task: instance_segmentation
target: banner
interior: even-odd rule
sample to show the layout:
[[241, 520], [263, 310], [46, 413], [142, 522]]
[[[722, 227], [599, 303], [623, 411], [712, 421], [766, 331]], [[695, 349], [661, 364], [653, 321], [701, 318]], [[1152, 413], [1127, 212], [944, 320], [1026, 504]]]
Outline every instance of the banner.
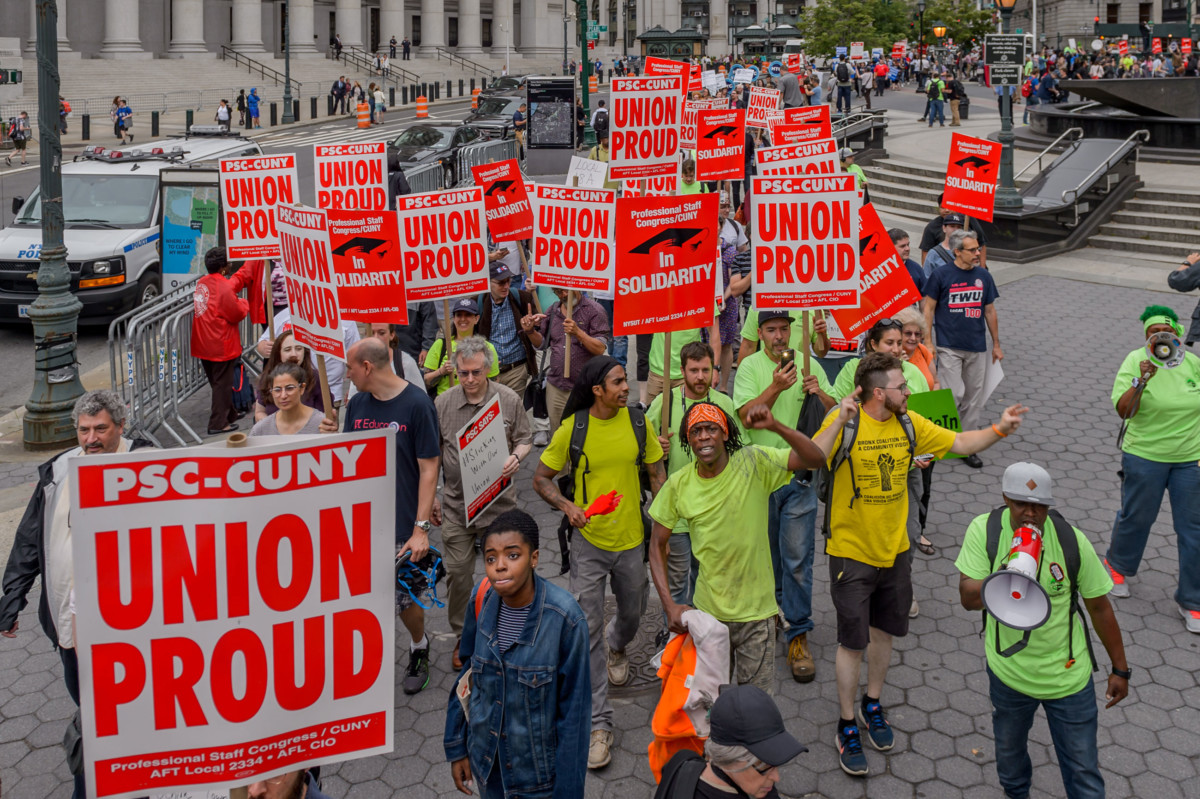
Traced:
[[505, 462], [510, 454], [507, 444], [504, 421], [498, 396], [494, 396], [456, 434], [466, 514], [466, 525], [470, 525], [490, 506], [512, 486], [512, 479], [502, 475]]
[[820, 126], [824, 134], [819, 138], [833, 138], [831, 123], [830, 107], [826, 102], [818, 105], [799, 108], [784, 109], [784, 124], [815, 124]]
[[485, 214], [481, 187], [473, 187], [407, 195], [397, 197], [401, 252], [408, 301], [437, 300], [477, 294], [490, 290], [486, 242], [483, 222]]
[[387, 176], [387, 144], [383, 142], [331, 145], [314, 144], [314, 172], [316, 176], [316, 198], [318, 207], [331, 210], [351, 210], [382, 211], [388, 208]]
[[857, 308], [859, 304], [858, 251], [858, 219], [861, 203], [853, 174], [815, 177], [757, 177], [753, 179], [754, 212], [752, 216], [753, 301], [755, 310], [781, 309]]
[[350, 435], [257, 439], [272, 442], [243, 448], [202, 447], [73, 458], [70, 462], [70, 509], [84, 766], [91, 797], [141, 797], [151, 793], [243, 785], [307, 767], [393, 751], [395, 633], [394, 604], [395, 433], [385, 429]]
[[841, 170], [838, 158], [838, 145], [834, 139], [821, 139], [815, 141], [757, 149], [755, 155], [760, 175], [838, 174]]
[[945, 181], [943, 207], [986, 221], [992, 222], [1001, 149], [999, 142], [975, 138], [955, 132], [952, 139]]
[[641, 74], [646, 77], [680, 77], [680, 93], [686, 98], [691, 80], [691, 66], [686, 62], [651, 56], [646, 56]]
[[746, 113], [746, 127], [769, 128], [768, 112], [779, 110], [781, 91], [757, 86], [752, 86], [750, 91]]
[[715, 192], [693, 195], [656, 198], [621, 199], [617, 200], [616, 293], [614, 308], [614, 335], [640, 334], [694, 329], [712, 325], [715, 311], [715, 254], [718, 244], [718, 196]]
[[[956, 407], [951, 389], [944, 388], [938, 390], [908, 395], [907, 400], [907, 410], [919, 414], [938, 426], [956, 433], [963, 432], [958, 411]], [[940, 460], [967, 457], [947, 452]], [[919, 456], [924, 453], [915, 453]]]
[[293, 154], [244, 158], [220, 159], [219, 164], [221, 201], [224, 220], [227, 257], [229, 261], [280, 257], [279, 237], [276, 229], [274, 209], [277, 204], [292, 205], [299, 202], [297, 173]]
[[475, 182], [483, 191], [483, 199], [488, 230], [494, 242], [502, 242], [526, 240], [532, 235], [533, 215], [530, 201], [525, 189], [524, 179], [516, 159], [471, 167]]
[[801, 55], [796, 53], [790, 53], [785, 56], [786, 62], [786, 67], [788, 71], [794, 74], [801, 72], [802, 68]]
[[327, 215], [324, 210], [300, 206], [278, 205], [275, 211], [287, 292], [294, 334], [297, 341], [309, 347], [313, 352], [346, 361], [346, 355], [339, 308], [338, 290], [332, 268], [332, 257]]
[[753, 70], [746, 68], [739, 68], [734, 70], [733, 75], [733, 84], [749, 84], [753, 82], [755, 78], [755, 74]]
[[1123, 39], [1118, 41], [1118, 50], [1119, 54], [1123, 57], [1128, 55], [1129, 51], [1129, 45], [1127, 39]]
[[613, 78], [612, 83], [612, 122], [609, 173], [610, 179], [638, 179], [671, 173], [675, 168], [679, 142], [682, 102], [681, 77]]
[[726, 87], [726, 81], [724, 76], [717, 72], [711, 70], [702, 73], [702, 80], [703, 88], [711, 94], [715, 96], [721, 89]]
[[1186, 56], [1191, 54], [1192, 50], [1192, 39], [1184, 37], [1180, 41], [1180, 50], [1181, 54]]
[[1152, 45], [1151, 49], [1153, 54], [1162, 54], [1162, 43], [1160, 38], [1154, 37], [1152, 40]]
[[690, 64], [689, 69], [689, 77], [685, 91], [685, 97], [690, 92], [700, 92], [704, 88], [702, 68], [700, 64]]
[[865, 49], [864, 42], [851, 42], [849, 53], [849, 57], [851, 61], [860, 61], [865, 59]]
[[534, 200], [535, 220], [530, 267], [535, 285], [575, 290], [587, 290], [611, 294], [614, 278], [614, 252], [616, 231], [615, 208], [616, 193], [612, 190], [571, 188], [538, 185]]
[[333, 269], [335, 274], [339, 309], [342, 318], [366, 322], [408, 324], [404, 276], [399, 257], [399, 239], [397, 216], [391, 211], [371, 212], [329, 210], [327, 214]]
[[699, 101], [684, 100], [682, 121], [680, 129], [679, 146], [680, 150], [691, 150], [697, 147], [697, 116], [700, 108], [708, 108], [708, 100]]
[[919, 302], [922, 297], [872, 204], [862, 205], [859, 215], [860, 306], [856, 309], [842, 309], [831, 311], [845, 337], [855, 338], [870, 329], [878, 319], [891, 317], [895, 312]]
[[697, 146], [696, 151], [697, 179], [706, 181], [739, 180], [744, 179], [745, 163], [745, 130], [743, 109], [699, 111], [697, 117]]

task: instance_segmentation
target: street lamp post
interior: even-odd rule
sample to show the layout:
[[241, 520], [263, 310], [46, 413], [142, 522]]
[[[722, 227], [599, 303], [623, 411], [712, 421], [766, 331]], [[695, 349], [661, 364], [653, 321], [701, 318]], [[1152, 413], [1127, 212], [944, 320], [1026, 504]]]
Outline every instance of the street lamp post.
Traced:
[[594, 129], [591, 125], [590, 98], [590, 92], [589, 79], [592, 74], [592, 65], [587, 46], [588, 41], [587, 36], [588, 11], [587, 0], [576, 0], [577, 29], [583, 33], [581, 44], [581, 73], [580, 88], [585, 119], [584, 130], [584, 145], [589, 148], [597, 145], [597, 137]]
[[36, 51], [38, 67], [38, 90], [40, 185], [42, 244], [37, 279], [39, 295], [28, 311], [34, 334], [34, 381], [23, 422], [23, 442], [27, 449], [55, 448], [76, 440], [71, 414], [76, 401], [83, 393], [76, 356], [76, 343], [78, 319], [82, 305], [70, 290], [71, 281], [63, 235], [64, 221], [62, 194], [57, 28], [58, 14], [56, 0], [36, 0]]
[[924, 43], [923, 15], [926, 7], [926, 0], [918, 0], [917, 5], [919, 16], [919, 50], [921, 58], [926, 58]]
[[[997, 138], [1001, 146], [999, 182], [995, 198], [995, 208], [1018, 209], [1023, 208], [1023, 199], [1015, 186], [1013, 153], [1014, 145], [1012, 102], [1014, 87], [1003, 85], [1000, 97], [1000, 107], [1001, 127]], [[1002, 33], [1011, 33], [1011, 19], [1016, 0], [995, 0], [1001, 16]]]
[[282, 124], [291, 124], [296, 121], [293, 112], [293, 101], [290, 83], [290, 0], [285, 0], [283, 7], [283, 44], [285, 75], [285, 85], [282, 99], [283, 105]]
[[947, 28], [942, 22], [935, 22], [931, 27], [931, 31], [935, 37], [937, 50], [940, 54], [942, 47], [941, 43], [946, 34]]

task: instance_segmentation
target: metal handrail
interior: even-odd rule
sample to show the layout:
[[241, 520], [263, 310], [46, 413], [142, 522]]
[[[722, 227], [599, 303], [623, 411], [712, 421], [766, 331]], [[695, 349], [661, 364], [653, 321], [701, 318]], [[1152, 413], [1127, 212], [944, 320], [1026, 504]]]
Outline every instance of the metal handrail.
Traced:
[[398, 87], [404, 83], [416, 83], [420, 82], [419, 76], [401, 67], [394, 66], [395, 59], [389, 59], [388, 74], [384, 75], [374, 75], [374, 55], [363, 49], [356, 47], [343, 47], [342, 54], [342, 60], [347, 64], [369, 72], [374, 76], [384, 81], [389, 81]]
[[1073, 142], [1083, 138], [1084, 132], [1082, 128], [1078, 127], [1071, 127], [1066, 130], [1045, 148], [1028, 164], [1013, 176], [1014, 182], [1032, 167], [1036, 163], [1038, 172], [1042, 172], [1042, 159], [1066, 137], [1071, 136]]
[[[1126, 154], [1122, 151], [1136, 139], [1140, 139], [1142, 143], [1149, 141], [1150, 135], [1146, 128], [1135, 132], [1128, 137], [1098, 166], [1073, 189], [1063, 191], [1061, 197], [1062, 203], [1068, 203], [1067, 194], [1072, 195], [1071, 203], [1077, 202], [1080, 192], [1086, 190], [1085, 187], [1090, 185], [1097, 176], [1111, 168], [1111, 162], [1113, 158], [1118, 156], [1123, 158]], [[1135, 158], [1137, 151], [1135, 146]]]
[[[248, 69], [248, 73], [253, 74], [256, 69], [263, 79], [271, 79], [278, 85], [285, 82], [286, 76], [281, 72], [260, 62], [250, 58], [224, 44], [220, 46], [222, 60], [233, 60], [235, 65], [245, 65]], [[302, 84], [299, 80], [291, 79], [291, 84], [295, 92], [300, 92]]]
[[459, 63], [463, 68], [471, 70], [473, 73], [487, 77], [493, 76], [495, 73], [494, 69], [480, 63], [467, 59], [441, 47], [435, 47], [437, 58], [440, 60], [444, 57], [452, 63]]

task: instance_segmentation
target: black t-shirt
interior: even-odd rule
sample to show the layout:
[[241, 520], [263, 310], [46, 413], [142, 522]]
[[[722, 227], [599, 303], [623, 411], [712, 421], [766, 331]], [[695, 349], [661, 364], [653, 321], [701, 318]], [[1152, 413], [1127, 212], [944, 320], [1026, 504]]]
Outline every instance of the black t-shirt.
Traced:
[[362, 392], [351, 398], [346, 408], [343, 432], [347, 433], [389, 427], [396, 431], [396, 474], [395, 539], [399, 545], [411, 536], [417, 513], [420, 476], [418, 459], [435, 458], [440, 456], [440, 436], [436, 412], [433, 402], [424, 389], [408, 384], [400, 394], [384, 403], [376, 399], [369, 393]]
[[[929, 222], [924, 229], [919, 248], [923, 252], [929, 252], [944, 240], [943, 223], [943, 218], [939, 215]], [[977, 234], [978, 243], [982, 248], [987, 246], [987, 239], [978, 221], [972, 218], [969, 223], [968, 228]]]

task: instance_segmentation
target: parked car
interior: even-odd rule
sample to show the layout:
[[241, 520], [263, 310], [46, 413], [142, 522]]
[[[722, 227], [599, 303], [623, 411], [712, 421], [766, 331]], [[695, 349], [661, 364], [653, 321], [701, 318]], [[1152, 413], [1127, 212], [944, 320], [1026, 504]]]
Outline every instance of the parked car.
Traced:
[[479, 97], [477, 109], [471, 111], [462, 123], [485, 131], [493, 138], [512, 138], [514, 130], [513, 117], [526, 97], [522, 94], [505, 94], [483, 95]]
[[444, 188], [451, 188], [457, 184], [457, 154], [459, 149], [467, 145], [481, 142], [491, 138], [488, 133], [472, 125], [440, 125], [418, 124], [407, 129], [390, 142], [390, 147], [397, 151], [401, 169], [405, 171], [430, 164], [437, 163], [442, 165]]
[[480, 95], [524, 93], [526, 81], [531, 77], [536, 77], [538, 76], [524, 74], [526, 75], [511, 75], [498, 77], [494, 78], [492, 84], [483, 89]]

